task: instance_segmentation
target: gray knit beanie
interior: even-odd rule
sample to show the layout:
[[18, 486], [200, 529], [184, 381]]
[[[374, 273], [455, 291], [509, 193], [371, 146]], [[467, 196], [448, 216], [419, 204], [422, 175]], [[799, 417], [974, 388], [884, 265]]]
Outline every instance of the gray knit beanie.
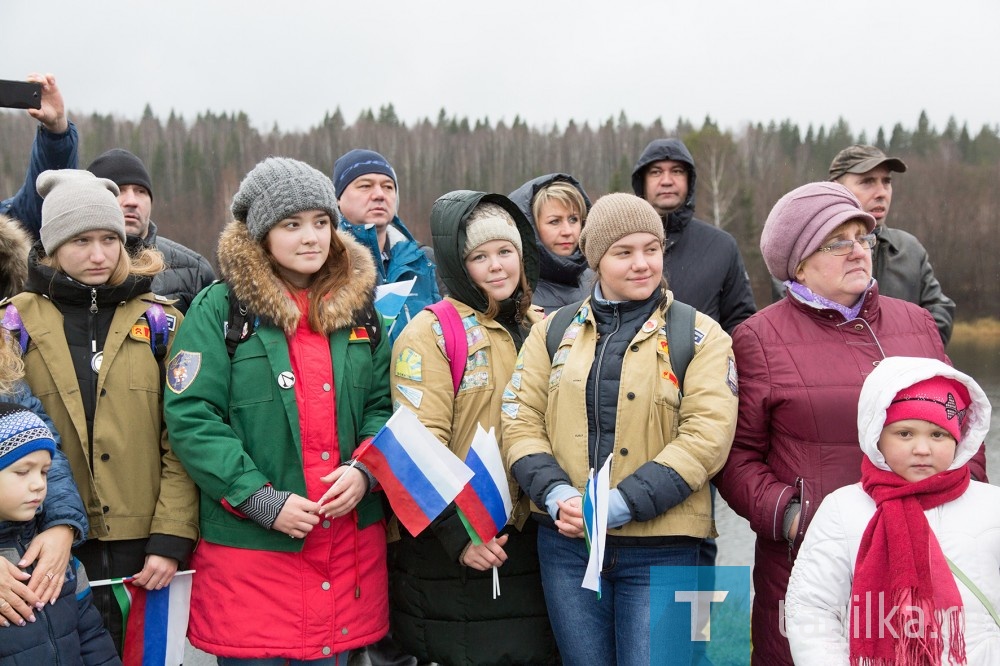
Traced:
[[865, 225], [868, 234], [874, 230], [876, 222], [873, 216], [863, 210], [857, 198], [843, 185], [833, 182], [814, 182], [799, 187], [786, 194], [774, 205], [763, 227], [760, 243], [760, 248], [766, 265], [771, 275], [781, 282], [792, 279], [800, 262], [818, 250], [825, 239], [840, 225], [854, 218]]
[[519, 256], [523, 259], [523, 248], [520, 233], [511, 214], [499, 205], [487, 202], [478, 204], [466, 220], [466, 243], [464, 249], [463, 256], [468, 256], [476, 247], [493, 240], [507, 240], [515, 246]]
[[334, 225], [338, 224], [339, 218], [334, 188], [331, 180], [319, 171], [305, 163], [291, 158], [269, 157], [256, 165], [244, 178], [233, 200], [231, 209], [235, 219], [246, 224], [250, 235], [259, 243], [280, 220], [306, 210], [323, 210], [329, 214]]
[[36, 189], [43, 198], [40, 236], [45, 253], [50, 256], [65, 242], [82, 233], [95, 230], [107, 230], [116, 233], [124, 244], [125, 240], [125, 226], [124, 217], [117, 200], [120, 191], [117, 185], [109, 179], [99, 178], [85, 170], [64, 169], [43, 171], [36, 180]]
[[596, 270], [600, 261], [609, 248], [616, 242], [627, 235], [643, 232], [653, 234], [662, 244], [664, 240], [663, 222], [652, 205], [642, 198], [626, 193], [612, 193], [601, 197], [595, 202], [588, 215], [586, 223], [579, 240], [581, 250], [585, 256], [591, 269]]

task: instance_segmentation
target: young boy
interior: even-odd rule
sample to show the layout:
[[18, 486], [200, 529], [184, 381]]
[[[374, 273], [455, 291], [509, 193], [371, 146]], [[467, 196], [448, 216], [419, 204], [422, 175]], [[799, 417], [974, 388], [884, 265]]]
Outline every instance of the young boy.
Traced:
[[[53, 603], [34, 613], [35, 621], [13, 625], [6, 618], [0, 617], [0, 665], [79, 663], [88, 665], [121, 664], [110, 636], [102, 624], [100, 615], [92, 604], [90, 589], [83, 567], [73, 560], [68, 567], [62, 593]], [[56, 447], [51, 433], [38, 416], [17, 404], [0, 401], [0, 556], [15, 564], [23, 557], [25, 548], [37, 531], [47, 488], [47, 476]], [[8, 601], [2, 600], [0, 610]]]
[[1000, 664], [1000, 628], [987, 607], [1000, 608], [1000, 488], [971, 480], [967, 463], [980, 447], [989, 428], [991, 407], [983, 391], [973, 379], [939, 361], [920, 358], [887, 357], [866, 380], [860, 394], [858, 420], [860, 444], [864, 454], [861, 483], [836, 490], [823, 501], [807, 533], [791, 576], [784, 608], [787, 634], [795, 663], [868, 665], [911, 664]]

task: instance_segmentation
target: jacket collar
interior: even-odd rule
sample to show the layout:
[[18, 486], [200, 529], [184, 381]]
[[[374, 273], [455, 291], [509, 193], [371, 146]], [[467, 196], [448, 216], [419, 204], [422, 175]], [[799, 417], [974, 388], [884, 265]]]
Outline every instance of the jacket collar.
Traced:
[[[251, 311], [275, 324], [289, 334], [295, 331], [301, 314], [296, 304], [287, 292], [287, 288], [273, 270], [261, 244], [251, 238], [244, 223], [233, 221], [227, 225], [220, 236], [218, 251], [220, 273], [238, 299], [248, 306]], [[376, 279], [375, 264], [370, 252], [360, 245], [348, 232], [339, 230], [335, 232], [350, 256], [355, 276], [338, 292], [329, 294], [318, 314], [322, 329], [318, 332], [328, 335], [336, 330], [354, 325], [359, 321], [364, 311], [372, 306]]]

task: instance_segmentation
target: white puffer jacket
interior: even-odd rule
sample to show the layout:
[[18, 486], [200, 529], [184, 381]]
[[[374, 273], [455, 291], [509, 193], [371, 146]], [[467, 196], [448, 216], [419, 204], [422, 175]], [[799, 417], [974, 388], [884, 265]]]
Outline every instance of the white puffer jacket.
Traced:
[[[837, 490], [824, 499], [810, 526], [792, 571], [785, 602], [785, 628], [795, 663], [812, 666], [849, 664], [849, 619], [847, 610], [860, 541], [876, 509], [874, 501], [857, 483]], [[1000, 606], [1000, 487], [972, 481], [967, 491], [959, 498], [924, 513], [945, 555], [977, 585], [997, 611]], [[886, 408], [898, 391], [926, 378], [942, 375], [959, 380], [968, 388], [972, 400], [952, 468], [963, 465], [975, 454], [989, 429], [990, 403], [978, 385], [966, 375], [939, 362], [926, 359], [895, 357], [885, 359], [866, 381], [860, 397], [858, 421], [862, 450], [878, 468], [888, 469], [876, 443], [884, 423]], [[983, 605], [961, 581], [955, 579], [964, 605], [967, 658], [970, 665], [1000, 664], [1000, 629]], [[878, 632], [879, 620], [873, 614], [871, 631]], [[864, 618], [860, 618], [861, 631], [865, 631]]]

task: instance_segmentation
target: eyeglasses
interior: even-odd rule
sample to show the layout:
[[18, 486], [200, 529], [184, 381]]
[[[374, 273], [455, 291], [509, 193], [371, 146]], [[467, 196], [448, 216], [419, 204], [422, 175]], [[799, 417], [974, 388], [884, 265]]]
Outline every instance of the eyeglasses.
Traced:
[[863, 250], [872, 250], [877, 244], [877, 238], [875, 234], [867, 234], [856, 239], [835, 241], [825, 246], [819, 248], [816, 252], [824, 252], [829, 253], [834, 256], [844, 256], [850, 254], [853, 250], [854, 243], [859, 243]]

